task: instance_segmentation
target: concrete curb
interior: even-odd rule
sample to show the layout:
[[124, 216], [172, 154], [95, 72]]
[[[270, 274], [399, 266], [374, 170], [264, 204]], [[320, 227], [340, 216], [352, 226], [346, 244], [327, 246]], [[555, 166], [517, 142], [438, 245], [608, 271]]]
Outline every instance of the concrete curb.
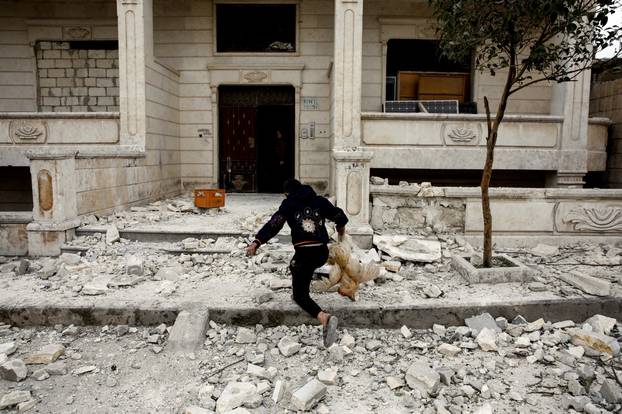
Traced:
[[[530, 320], [541, 318], [553, 322], [564, 320], [582, 321], [595, 314], [601, 314], [622, 320], [622, 298], [614, 297], [515, 301], [511, 302], [481, 302], [420, 305], [411, 306], [391, 305], [382, 307], [353, 304], [334, 306], [327, 310], [339, 316], [341, 327], [398, 328], [404, 325], [413, 328], [430, 328], [433, 324], [452, 325], [463, 325], [464, 319], [487, 311], [495, 317], [501, 316], [511, 319], [519, 314]], [[0, 305], [0, 321], [17, 326], [51, 326], [56, 324], [95, 325], [121, 324], [150, 326], [162, 323], [172, 325], [180, 311], [203, 305], [199, 303], [112, 303], [108, 305], [86, 306], [65, 305], [57, 303], [40, 303], [33, 304]], [[268, 304], [261, 306], [249, 307], [233, 306], [229, 307], [207, 306], [210, 318], [219, 323], [250, 326], [259, 323], [265, 326], [311, 324], [316, 322], [294, 305]]]

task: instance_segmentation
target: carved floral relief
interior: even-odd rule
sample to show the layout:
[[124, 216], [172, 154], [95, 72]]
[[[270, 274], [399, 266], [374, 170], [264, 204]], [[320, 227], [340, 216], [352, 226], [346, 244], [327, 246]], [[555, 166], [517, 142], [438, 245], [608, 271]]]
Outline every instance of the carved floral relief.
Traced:
[[44, 121], [36, 120], [16, 120], [11, 122], [9, 128], [12, 141], [17, 144], [24, 143], [30, 144], [37, 143], [45, 143], [47, 136], [47, 128]]
[[578, 207], [571, 210], [567, 213], [563, 219], [564, 223], [572, 224], [576, 231], [595, 231], [599, 232], [622, 231], [622, 207], [616, 207], [610, 206], [608, 207]]

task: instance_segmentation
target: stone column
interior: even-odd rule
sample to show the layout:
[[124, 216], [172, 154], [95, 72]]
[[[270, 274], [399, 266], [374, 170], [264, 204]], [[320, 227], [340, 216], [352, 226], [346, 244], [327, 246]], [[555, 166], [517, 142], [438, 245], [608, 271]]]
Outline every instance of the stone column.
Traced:
[[349, 232], [361, 247], [370, 247], [373, 234], [369, 221], [369, 165], [374, 153], [364, 151], [362, 147], [361, 126], [362, 45], [363, 13], [363, 0], [335, 0], [334, 61], [332, 75], [332, 132], [333, 136], [332, 187], [338, 206], [344, 209], [350, 219]]
[[564, 116], [561, 135], [559, 164], [556, 183], [557, 187], [580, 188], [585, 184], [584, 177], [587, 172], [588, 150], [588, 125], [590, 85], [591, 71], [583, 71], [573, 82], [558, 83], [553, 86], [553, 95], [551, 103], [551, 114]]
[[144, 151], [146, 132], [146, 65], [153, 56], [153, 23], [152, 0], [117, 0], [119, 59], [119, 82], [120, 120], [120, 137], [121, 145], [132, 146]]
[[61, 246], [67, 241], [72, 239], [75, 233], [75, 228], [81, 224], [77, 213], [75, 159], [76, 151], [51, 151], [47, 153], [26, 153], [30, 160], [30, 167], [33, 195], [33, 221], [27, 225], [28, 237], [28, 253], [32, 256], [55, 256], [60, 254]]

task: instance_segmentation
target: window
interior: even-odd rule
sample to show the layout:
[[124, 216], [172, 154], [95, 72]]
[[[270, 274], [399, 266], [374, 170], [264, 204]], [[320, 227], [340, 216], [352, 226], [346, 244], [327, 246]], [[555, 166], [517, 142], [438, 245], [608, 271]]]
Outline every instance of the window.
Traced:
[[216, 4], [216, 46], [217, 52], [291, 53], [296, 51], [296, 4]]
[[386, 96], [388, 101], [396, 100], [417, 101], [459, 101], [461, 112], [470, 112], [474, 111], [469, 102], [471, 98], [470, 86], [471, 76], [471, 61], [455, 63], [440, 56], [439, 43], [435, 40], [403, 39], [390, 39], [387, 46]]

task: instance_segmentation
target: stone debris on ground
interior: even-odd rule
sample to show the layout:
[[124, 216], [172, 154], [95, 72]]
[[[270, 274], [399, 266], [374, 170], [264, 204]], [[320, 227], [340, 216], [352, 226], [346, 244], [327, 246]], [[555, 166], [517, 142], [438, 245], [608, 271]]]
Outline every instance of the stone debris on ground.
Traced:
[[[167, 341], [168, 326], [147, 327], [119, 326], [91, 327], [19, 328], [3, 325], [2, 349], [11, 351], [11, 358], [0, 367], [0, 406], [9, 412], [29, 407], [44, 412], [98, 412], [100, 401], [110, 401], [116, 412], [203, 412], [267, 414], [276, 411], [347, 412], [398, 412], [487, 413], [536, 412], [567, 413], [570, 408], [578, 412], [611, 413], [622, 411], [622, 362], [618, 356], [622, 325], [608, 315], [595, 315], [583, 321], [563, 321], [552, 323], [543, 318], [531, 320], [518, 316], [507, 319], [484, 313], [467, 319], [462, 326], [435, 325], [429, 329], [402, 328], [393, 330], [341, 329], [339, 342], [327, 350], [321, 344], [320, 326], [235, 327], [209, 322], [203, 347], [190, 355], [180, 356], [169, 349]], [[163, 350], [156, 354], [151, 350], [153, 336]], [[38, 365], [25, 365], [27, 358]]]
[[[46, 300], [65, 299], [88, 302], [107, 298], [132, 302], [137, 298], [147, 301], [171, 300], [176, 301], [210, 302], [215, 306], [232, 304], [251, 307], [279, 305], [294, 306], [291, 299], [291, 278], [288, 267], [294, 249], [282, 235], [261, 247], [257, 256], [246, 259], [244, 251], [257, 229], [278, 205], [279, 198], [266, 202], [260, 197], [245, 202], [242, 198], [226, 208], [204, 211], [194, 208], [190, 197], [180, 197], [133, 208], [129, 211], [85, 219], [85, 224], [100, 231], [77, 237], [68, 242], [59, 258], [4, 258], [0, 268], [0, 289], [6, 289], [8, 298], [30, 296]], [[622, 296], [622, 247], [610, 244], [570, 243], [560, 246], [539, 245], [534, 248], [506, 249], [504, 253], [537, 270], [539, 274], [529, 283], [507, 283], [496, 285], [468, 286], [452, 266], [452, 254], [469, 255], [476, 251], [460, 234], [433, 231], [425, 234], [395, 234], [384, 232], [374, 235], [374, 246], [369, 250], [357, 249], [353, 252], [362, 265], [377, 264], [382, 269], [377, 277], [360, 285], [357, 300], [372, 306], [387, 303], [407, 305], [423, 301], [436, 302], [475, 300], [489, 295], [502, 301], [533, 297], [543, 299], [594, 296]], [[150, 232], [185, 229], [192, 230], [211, 221], [217, 221], [219, 231], [231, 230], [239, 235], [188, 238], [174, 242], [140, 242], [116, 237], [120, 230], [144, 229]], [[343, 305], [344, 298], [328, 293], [318, 293], [326, 303]], [[327, 280], [332, 268], [326, 265], [318, 273], [318, 278]], [[329, 227], [329, 233], [334, 236], [334, 229]]]

